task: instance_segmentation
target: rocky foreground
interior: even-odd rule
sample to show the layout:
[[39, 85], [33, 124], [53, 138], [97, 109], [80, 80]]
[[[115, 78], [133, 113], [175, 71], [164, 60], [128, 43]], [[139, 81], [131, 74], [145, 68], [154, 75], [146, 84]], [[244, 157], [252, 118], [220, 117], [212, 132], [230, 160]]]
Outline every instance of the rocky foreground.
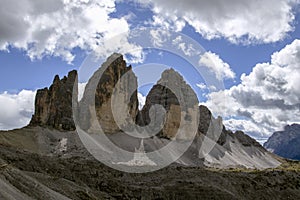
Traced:
[[[43, 200], [48, 199], [148, 199], [266, 199], [300, 199], [300, 164], [295, 162], [286, 162], [282, 160], [284, 164], [276, 169], [258, 170], [236, 169], [229, 169], [223, 170], [211, 168], [195, 167], [190, 167], [174, 164], [168, 167], [155, 172], [143, 174], [132, 174], [114, 170], [100, 163], [87, 153], [83, 156], [77, 156], [85, 151], [79, 148], [74, 150], [73, 154], [66, 154], [62, 151], [61, 146], [54, 145], [50, 148], [53, 153], [32, 146], [32, 150], [17, 149], [6, 140], [4, 135], [8, 134], [14, 138], [14, 141], [22, 143], [23, 138], [18, 136], [22, 131], [28, 138], [36, 136], [31, 132], [48, 132], [51, 136], [52, 143], [56, 141], [57, 131], [47, 130], [38, 127], [33, 129], [27, 129], [8, 132], [1, 132], [0, 159], [0, 199], [39, 199]], [[27, 147], [30, 148], [30, 140], [25, 140]], [[75, 132], [70, 132], [63, 136], [67, 137]], [[40, 136], [41, 141], [45, 136]]]

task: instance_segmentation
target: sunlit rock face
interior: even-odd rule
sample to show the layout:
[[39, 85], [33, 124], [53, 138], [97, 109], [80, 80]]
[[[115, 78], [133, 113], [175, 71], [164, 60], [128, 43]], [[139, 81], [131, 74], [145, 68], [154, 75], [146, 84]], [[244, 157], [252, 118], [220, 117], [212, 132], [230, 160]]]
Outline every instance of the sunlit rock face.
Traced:
[[[120, 131], [121, 127], [126, 125], [126, 123], [134, 123], [138, 112], [137, 79], [132, 70], [131, 66], [127, 67], [122, 55], [118, 54], [114, 54], [107, 59], [107, 60], [93, 75], [87, 84], [83, 97], [80, 103], [79, 117], [80, 127], [90, 132], [98, 132], [100, 127], [104, 133], [114, 133]], [[115, 119], [119, 119], [117, 123]]]

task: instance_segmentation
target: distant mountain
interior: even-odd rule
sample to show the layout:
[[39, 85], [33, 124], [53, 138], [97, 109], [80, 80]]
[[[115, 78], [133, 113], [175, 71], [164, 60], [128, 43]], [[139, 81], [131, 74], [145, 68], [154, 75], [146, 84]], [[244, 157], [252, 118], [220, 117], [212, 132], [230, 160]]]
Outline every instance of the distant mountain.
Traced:
[[273, 153], [283, 157], [291, 159], [300, 160], [300, 124], [294, 124], [290, 125], [287, 125], [284, 129], [283, 131], [279, 131], [274, 133], [268, 140], [264, 145], [264, 147]]

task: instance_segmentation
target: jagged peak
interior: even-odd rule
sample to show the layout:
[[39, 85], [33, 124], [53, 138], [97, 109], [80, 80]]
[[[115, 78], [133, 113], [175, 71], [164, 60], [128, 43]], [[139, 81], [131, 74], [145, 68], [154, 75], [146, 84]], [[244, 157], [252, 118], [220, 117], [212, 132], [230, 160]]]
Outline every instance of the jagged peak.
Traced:
[[59, 75], [55, 75], [53, 82], [53, 84], [55, 84], [59, 82], [60, 80], [60, 79]]
[[59, 76], [60, 75], [55, 75], [54, 80], [53, 78], [53, 83], [52, 83], [53, 85], [58, 84], [62, 81], [66, 81], [69, 80], [74, 81], [76, 79], [77, 75], [77, 70], [74, 69], [74, 70], [69, 71], [67, 76], [64, 76], [61, 80]]
[[103, 62], [102, 66], [113, 65], [115, 63], [125, 62], [126, 63], [122, 54], [117, 53], [113, 53], [112, 55], [108, 57], [104, 63]]

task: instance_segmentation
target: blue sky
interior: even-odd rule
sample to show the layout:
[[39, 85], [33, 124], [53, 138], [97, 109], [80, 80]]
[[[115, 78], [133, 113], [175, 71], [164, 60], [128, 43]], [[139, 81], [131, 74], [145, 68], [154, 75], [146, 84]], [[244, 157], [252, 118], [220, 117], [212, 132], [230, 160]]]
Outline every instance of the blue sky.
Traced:
[[[255, 138], [266, 138], [275, 130], [280, 129], [285, 125], [290, 123], [299, 122], [299, 86], [294, 85], [298, 83], [300, 59], [300, 49], [298, 39], [300, 39], [300, 16], [298, 0], [279, 0], [276, 5], [270, 0], [262, 0], [259, 4], [255, 1], [227, 1], [215, 0], [210, 2], [202, 0], [174, 1], [151, 0], [146, 2], [137, 0], [126, 1], [118, 0], [83, 1], [55, 0], [39, 3], [29, 0], [15, 6], [19, 1], [4, 1], [0, 14], [0, 100], [3, 114], [0, 118], [0, 129], [8, 129], [17, 128], [26, 124], [33, 109], [33, 101], [34, 91], [40, 88], [47, 87], [52, 83], [54, 75], [58, 74], [62, 77], [73, 69], [79, 69], [89, 53], [101, 50], [100, 54], [104, 56], [115, 51], [124, 53], [135, 46], [126, 38], [119, 43], [108, 44], [104, 43], [119, 33], [128, 33], [135, 28], [148, 27], [153, 27], [157, 30], [165, 30], [173, 34], [183, 34], [200, 44], [207, 52], [199, 57], [202, 66], [216, 76], [220, 82], [224, 83], [224, 88], [212, 88], [183, 60], [170, 54], [157, 51], [136, 51], [131, 64], [137, 68], [142, 64], [153, 63], [173, 67], [182, 74], [196, 91], [200, 101], [211, 109], [215, 115], [222, 115], [226, 126], [234, 130], [239, 128]], [[11, 114], [4, 106], [13, 102], [15, 111]], [[141, 93], [145, 96], [150, 86], [140, 88]], [[293, 73], [293, 78], [289, 79], [287, 73]], [[14, 118], [22, 118], [14, 123]], [[225, 98], [227, 103], [221, 102]], [[154, 74], [157, 80], [159, 75]]]
[[[68, 71], [79, 68], [81, 64], [87, 56], [87, 52], [78, 48], [74, 49], [73, 51], [76, 56], [74, 61], [70, 64], [66, 62], [60, 57], [55, 57], [47, 55], [39, 59], [32, 60], [26, 55], [26, 51], [9, 46], [7, 51], [0, 51], [0, 59], [2, 64], [0, 76], [1, 83], [0, 86], [0, 92], [8, 91], [11, 92], [18, 92], [23, 89], [27, 89], [31, 90], [49, 86], [52, 82], [53, 77], [57, 74], [61, 76], [66, 75]], [[270, 57], [273, 53], [282, 49], [285, 45], [289, 44], [296, 38], [300, 38], [300, 28], [299, 23], [300, 13], [295, 13], [294, 26], [295, 30], [288, 33], [284, 39], [273, 43], [267, 43], [244, 45], [234, 44], [223, 38], [208, 40], [204, 38], [201, 34], [197, 33], [193, 27], [188, 24], [183, 28], [182, 33], [183, 33], [200, 43], [207, 51], [211, 51], [221, 56], [223, 60], [229, 64], [237, 76], [236, 82], [240, 82], [239, 78], [242, 73], [249, 74], [257, 63], [266, 62], [270, 62]], [[116, 11], [109, 15], [115, 17], [121, 17], [133, 13], [137, 16], [132, 19], [128, 20], [132, 25], [132, 27], [140, 26], [153, 17], [153, 12], [149, 9], [132, 2], [127, 3], [121, 2], [116, 4]], [[235, 84], [231, 81], [226, 81], [226, 87], [228, 88]], [[153, 59], [156, 63], [157, 58], [153, 55]], [[150, 58], [145, 62], [153, 62]], [[18, 81], [14, 81], [14, 77], [18, 77]], [[172, 65], [170, 62], [170, 66], [177, 67]]]

